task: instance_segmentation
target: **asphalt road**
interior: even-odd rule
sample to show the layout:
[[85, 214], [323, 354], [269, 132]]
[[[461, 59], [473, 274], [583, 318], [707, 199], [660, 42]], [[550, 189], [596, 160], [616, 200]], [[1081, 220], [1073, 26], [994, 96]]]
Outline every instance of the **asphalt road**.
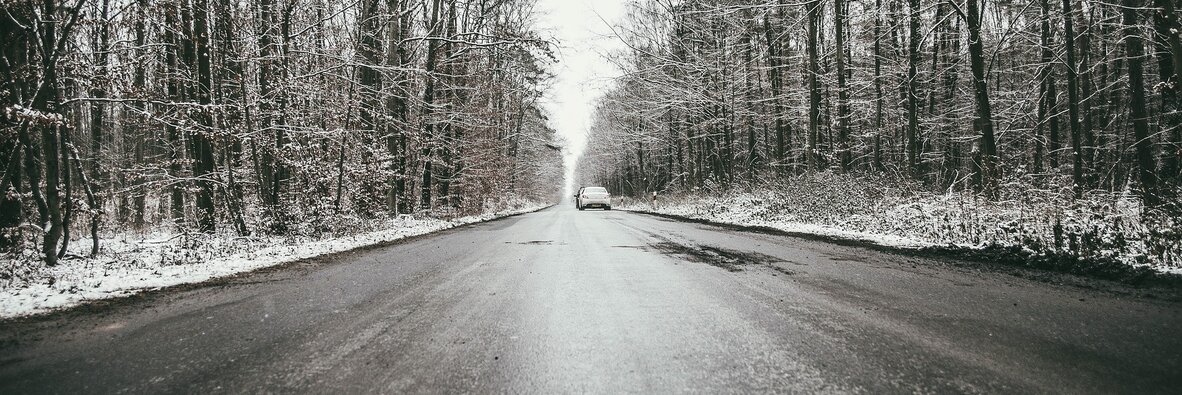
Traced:
[[0, 394], [39, 393], [281, 392], [318, 393], [666, 393], [831, 392], [898, 393], [1177, 393], [1182, 384], [1182, 304], [1105, 291], [1053, 284], [964, 265], [796, 238], [731, 230], [620, 211], [578, 211], [567, 205], [534, 213], [460, 228], [384, 247], [350, 253], [197, 287], [170, 290], [36, 319], [0, 323]]

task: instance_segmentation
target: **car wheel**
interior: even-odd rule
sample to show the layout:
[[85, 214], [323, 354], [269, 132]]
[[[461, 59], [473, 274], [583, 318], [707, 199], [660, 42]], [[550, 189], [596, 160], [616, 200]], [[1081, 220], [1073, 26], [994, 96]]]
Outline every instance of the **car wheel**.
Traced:
[[612, 208], [610, 206], [606, 206], [605, 209], [606, 211], [610, 211]]

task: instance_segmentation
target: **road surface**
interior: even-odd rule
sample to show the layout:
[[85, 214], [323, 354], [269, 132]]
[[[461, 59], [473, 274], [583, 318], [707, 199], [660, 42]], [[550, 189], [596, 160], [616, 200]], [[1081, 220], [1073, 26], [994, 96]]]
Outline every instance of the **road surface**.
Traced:
[[281, 392], [316, 393], [682, 393], [818, 392], [833, 393], [1176, 393], [1182, 386], [1182, 313], [1179, 303], [1043, 282], [974, 267], [798, 238], [732, 230], [621, 211], [578, 211], [569, 205], [456, 229], [388, 246], [359, 251], [197, 287], [158, 292], [101, 307], [0, 324], [0, 394], [39, 393]]

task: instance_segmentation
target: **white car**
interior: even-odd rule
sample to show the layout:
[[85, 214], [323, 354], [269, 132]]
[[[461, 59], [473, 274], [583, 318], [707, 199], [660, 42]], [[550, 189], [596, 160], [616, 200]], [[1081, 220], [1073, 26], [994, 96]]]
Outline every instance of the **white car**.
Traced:
[[588, 208], [602, 208], [606, 210], [611, 210], [611, 195], [604, 187], [583, 187], [579, 191], [575, 196], [576, 207], [580, 210]]

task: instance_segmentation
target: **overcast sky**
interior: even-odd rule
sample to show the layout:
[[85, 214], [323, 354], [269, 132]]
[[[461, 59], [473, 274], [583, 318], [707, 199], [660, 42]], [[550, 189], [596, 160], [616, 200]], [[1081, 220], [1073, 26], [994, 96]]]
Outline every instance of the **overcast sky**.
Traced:
[[[560, 43], [558, 55], [559, 63], [553, 67], [557, 78], [551, 95], [544, 104], [551, 118], [551, 124], [569, 143], [566, 161], [568, 171], [573, 168], [573, 161], [584, 148], [594, 100], [601, 95], [611, 78], [619, 75], [619, 70], [604, 59], [604, 55], [621, 47], [620, 41], [614, 36], [610, 25], [617, 24], [622, 17], [626, 0], [538, 0], [539, 24], [543, 33], [552, 36]], [[568, 173], [568, 182], [572, 179]]]

